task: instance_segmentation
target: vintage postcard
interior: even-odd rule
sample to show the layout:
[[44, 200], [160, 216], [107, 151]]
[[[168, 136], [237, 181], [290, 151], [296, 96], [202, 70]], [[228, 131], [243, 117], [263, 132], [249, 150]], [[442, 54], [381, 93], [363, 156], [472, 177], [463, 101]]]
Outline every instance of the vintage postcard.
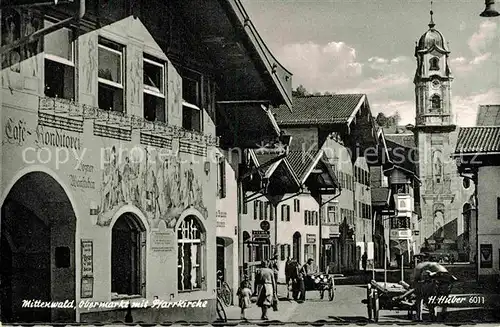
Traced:
[[413, 323], [500, 323], [500, 12], [496, 0], [121, 0], [5, 0], [0, 3], [1, 42], [0, 133], [0, 324], [66, 324], [274, 324], [281, 323], [342, 324]]

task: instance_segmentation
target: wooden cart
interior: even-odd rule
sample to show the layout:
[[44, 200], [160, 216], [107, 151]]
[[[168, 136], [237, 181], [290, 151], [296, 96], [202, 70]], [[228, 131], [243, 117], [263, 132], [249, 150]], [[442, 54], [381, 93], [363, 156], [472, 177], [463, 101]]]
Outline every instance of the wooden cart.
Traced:
[[381, 282], [371, 281], [367, 286], [367, 298], [361, 301], [367, 305], [368, 315], [368, 319], [378, 323], [380, 310], [395, 310], [408, 311], [408, 320], [413, 320], [413, 312], [417, 313], [417, 316], [421, 317], [424, 310], [430, 313], [431, 319], [435, 320], [437, 317], [436, 308], [439, 307], [443, 310], [441, 313], [445, 317], [447, 308], [472, 308], [477, 307], [497, 310], [500, 306], [500, 294], [453, 294], [438, 296], [420, 300], [420, 306], [417, 302], [417, 298], [414, 293], [405, 296], [405, 294], [412, 289], [404, 282], [397, 283]]
[[368, 304], [367, 305], [368, 315], [368, 319], [378, 322], [380, 310], [399, 310], [408, 311], [408, 316], [411, 320], [415, 304], [415, 302], [412, 295], [403, 298], [399, 298], [409, 290], [409, 286], [403, 282], [401, 283], [377, 282], [373, 280], [367, 286], [367, 298], [361, 302]]

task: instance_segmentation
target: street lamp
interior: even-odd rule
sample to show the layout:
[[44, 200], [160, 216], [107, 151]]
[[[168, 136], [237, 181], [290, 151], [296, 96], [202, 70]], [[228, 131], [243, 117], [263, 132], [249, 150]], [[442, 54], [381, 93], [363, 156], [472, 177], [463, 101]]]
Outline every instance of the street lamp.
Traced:
[[495, 17], [500, 15], [500, 13], [494, 9], [495, 0], [485, 0], [485, 10], [479, 15], [482, 17]]

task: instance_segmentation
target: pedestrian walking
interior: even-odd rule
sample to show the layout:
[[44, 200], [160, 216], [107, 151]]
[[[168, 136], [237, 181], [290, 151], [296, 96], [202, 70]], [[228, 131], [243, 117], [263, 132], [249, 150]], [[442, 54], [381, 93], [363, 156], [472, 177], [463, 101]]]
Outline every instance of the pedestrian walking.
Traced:
[[250, 307], [251, 299], [252, 292], [250, 288], [249, 282], [245, 281], [243, 281], [240, 286], [237, 293], [239, 300], [239, 306], [241, 309], [241, 319], [246, 320], [245, 310], [249, 308]]
[[272, 258], [270, 262], [270, 267], [273, 271], [276, 284], [278, 283], [279, 269], [278, 260], [278, 256], [276, 253]]
[[273, 302], [276, 298], [276, 283], [274, 277], [274, 272], [270, 267], [270, 263], [266, 261], [262, 261], [262, 267], [259, 273], [258, 280], [258, 284], [261, 285], [257, 301], [257, 306], [261, 307], [262, 313], [261, 319], [268, 320], [267, 312], [270, 307], [273, 306]]
[[364, 272], [366, 272], [367, 268], [367, 252], [364, 252], [361, 259], [362, 259], [362, 267]]
[[287, 259], [285, 263], [285, 282], [287, 289], [287, 299], [289, 299], [290, 287], [291, 286], [290, 283], [292, 279], [293, 271], [295, 268], [292, 261], [290, 257], [287, 257]]

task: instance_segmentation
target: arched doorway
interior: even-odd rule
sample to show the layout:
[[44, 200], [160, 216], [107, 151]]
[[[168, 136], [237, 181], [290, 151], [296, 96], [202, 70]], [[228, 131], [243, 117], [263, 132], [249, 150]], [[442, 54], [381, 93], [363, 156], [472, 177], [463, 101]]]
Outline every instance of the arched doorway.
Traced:
[[112, 262], [111, 271], [112, 275], [111, 292], [120, 296], [124, 295], [131, 296], [145, 296], [145, 233], [146, 229], [138, 217], [128, 212], [123, 214], [117, 219], [112, 228], [112, 243], [111, 254]]
[[299, 232], [295, 232], [293, 236], [293, 243], [292, 245], [293, 257], [300, 262], [302, 262], [301, 253], [301, 235]]
[[[31, 172], [20, 178], [12, 188], [2, 204], [0, 276], [2, 310], [1, 311], [1, 322], [75, 322], [75, 310], [61, 309], [33, 309], [26, 300], [56, 301], [75, 300], [75, 245], [76, 217], [69, 199], [64, 190], [54, 178], [43, 172]], [[29, 306], [23, 308], [23, 302]]]

